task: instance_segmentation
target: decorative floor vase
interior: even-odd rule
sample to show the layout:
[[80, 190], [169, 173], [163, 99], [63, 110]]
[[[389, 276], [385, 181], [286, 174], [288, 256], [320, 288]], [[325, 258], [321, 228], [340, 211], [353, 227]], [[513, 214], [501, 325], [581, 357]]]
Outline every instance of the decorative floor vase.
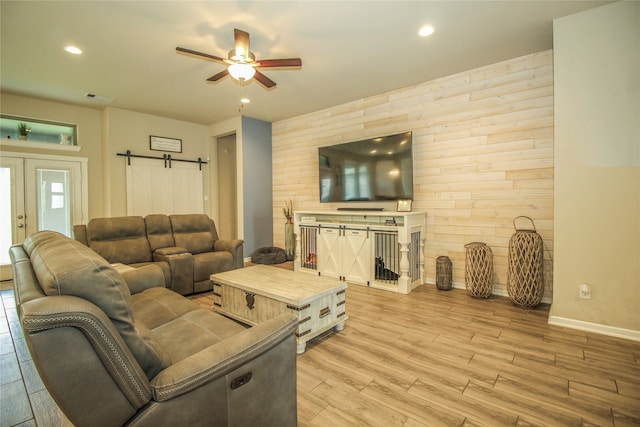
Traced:
[[294, 227], [293, 221], [289, 220], [285, 225], [285, 250], [287, 261], [293, 261], [295, 256], [294, 237]]
[[475, 298], [487, 298], [491, 295], [493, 274], [492, 270], [493, 264], [491, 249], [484, 242], [473, 242], [465, 245], [465, 284], [468, 294]]
[[[541, 236], [537, 233], [533, 220], [525, 216], [519, 216], [513, 220], [515, 232], [509, 242], [508, 260], [509, 270], [508, 268], [507, 288], [508, 294], [514, 304], [524, 307], [535, 307], [541, 302], [543, 293], [543, 242]], [[525, 218], [530, 221], [533, 229], [518, 229], [515, 222], [519, 218]]]
[[448, 290], [452, 289], [452, 262], [448, 256], [439, 256], [436, 261], [436, 283], [437, 289], [442, 290]]

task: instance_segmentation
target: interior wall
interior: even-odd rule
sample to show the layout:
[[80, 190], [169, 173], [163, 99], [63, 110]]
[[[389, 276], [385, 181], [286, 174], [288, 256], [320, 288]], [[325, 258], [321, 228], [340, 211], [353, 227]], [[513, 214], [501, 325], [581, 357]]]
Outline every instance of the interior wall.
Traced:
[[[200, 158], [205, 162], [209, 156], [209, 145], [208, 126], [159, 117], [110, 107], [103, 111], [103, 123], [105, 138], [102, 160], [105, 173], [106, 187], [104, 204], [105, 208], [104, 216], [123, 216], [127, 214], [126, 201], [126, 158], [117, 156], [117, 153], [124, 153], [129, 149], [132, 154], [161, 157], [165, 154], [170, 154], [174, 158], [193, 160]], [[182, 139], [182, 152], [178, 153], [150, 150], [150, 135]], [[210, 161], [202, 167], [204, 196], [209, 194], [210, 172], [212, 166]], [[204, 212], [210, 214], [210, 205], [208, 197], [204, 200]]]
[[[285, 200], [293, 199], [294, 210], [336, 209], [341, 204], [321, 204], [319, 200], [317, 147], [413, 130], [414, 180], [414, 211], [425, 212], [427, 217], [425, 252], [427, 283], [435, 283], [436, 257], [448, 255], [453, 262], [453, 282], [456, 287], [464, 287], [465, 243], [477, 241], [486, 242], [493, 249], [494, 293], [506, 294], [508, 241], [514, 232], [513, 219], [521, 214], [531, 217], [544, 241], [544, 301], [552, 301], [552, 284], [554, 231], [553, 94], [553, 55], [551, 50], [513, 59], [395, 91], [385, 93], [273, 124], [273, 184], [274, 244], [283, 247], [284, 239], [282, 209]], [[395, 210], [395, 204], [386, 204], [385, 208]]]
[[103, 200], [103, 171], [101, 159], [102, 155], [102, 135], [101, 114], [100, 110], [10, 94], [0, 93], [0, 111], [4, 114], [77, 124], [78, 128], [78, 143], [82, 149], [76, 152], [28, 148], [28, 142], [22, 147], [2, 147], [2, 151], [25, 152], [88, 158], [88, 204], [90, 217], [101, 215], [104, 209]]
[[244, 220], [244, 246], [245, 256], [250, 256], [256, 249], [273, 245], [273, 218], [271, 209], [272, 203], [272, 172], [271, 168], [272, 146], [272, 124], [262, 121], [242, 116], [242, 138], [241, 142], [243, 151], [242, 172], [244, 185], [243, 192], [243, 201], [244, 209], [242, 213]]
[[219, 218], [216, 225], [220, 239], [238, 239], [237, 224], [237, 219], [238, 213], [236, 208], [237, 204], [237, 191], [236, 144], [236, 135], [232, 134], [217, 139], [217, 178], [216, 183], [218, 191]]
[[[554, 295], [550, 321], [580, 327], [595, 324], [635, 331], [640, 340], [640, 180], [640, 3], [627, 1], [615, 3], [556, 20], [554, 24], [555, 80], [556, 87], [555, 110], [555, 156], [556, 168], [555, 223], [556, 235]], [[591, 300], [579, 299], [578, 288], [583, 282], [591, 285]]]

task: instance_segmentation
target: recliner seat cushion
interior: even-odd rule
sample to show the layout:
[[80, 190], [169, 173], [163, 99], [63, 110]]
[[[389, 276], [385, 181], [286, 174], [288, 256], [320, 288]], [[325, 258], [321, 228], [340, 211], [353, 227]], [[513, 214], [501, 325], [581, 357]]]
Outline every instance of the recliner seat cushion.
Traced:
[[194, 281], [197, 282], [210, 279], [211, 272], [221, 272], [231, 270], [233, 269], [233, 257], [230, 252], [222, 251], [218, 251], [216, 252], [210, 252], [197, 254], [193, 256], [194, 268]]
[[87, 226], [87, 238], [90, 248], [112, 263], [117, 263], [130, 264], [148, 262], [152, 262], [152, 256], [151, 251], [147, 237], [144, 219], [139, 216], [127, 216], [125, 217], [103, 218], [97, 218], [90, 220]]
[[89, 301], [99, 307], [111, 320], [149, 379], [151, 379], [164, 368], [170, 365], [170, 360], [144, 323], [135, 321], [130, 291], [121, 275], [103, 258], [84, 245], [59, 233], [51, 231], [40, 231], [25, 239], [24, 247], [30, 258], [39, 283], [46, 295], [73, 295]]
[[243, 326], [207, 309], [201, 308], [198, 304], [164, 288], [157, 287], [148, 289], [132, 296], [134, 309], [136, 313], [150, 328], [156, 339], [168, 353], [172, 363], [176, 363], [214, 344], [245, 330]]

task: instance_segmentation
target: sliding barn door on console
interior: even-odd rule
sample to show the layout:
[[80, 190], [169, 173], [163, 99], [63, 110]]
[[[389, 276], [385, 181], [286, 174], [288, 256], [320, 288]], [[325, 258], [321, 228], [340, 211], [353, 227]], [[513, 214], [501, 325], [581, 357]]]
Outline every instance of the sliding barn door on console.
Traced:
[[127, 214], [143, 216], [150, 214], [171, 214], [204, 213], [203, 192], [203, 178], [200, 164], [174, 161], [169, 163], [159, 159], [130, 158], [130, 164], [126, 168]]

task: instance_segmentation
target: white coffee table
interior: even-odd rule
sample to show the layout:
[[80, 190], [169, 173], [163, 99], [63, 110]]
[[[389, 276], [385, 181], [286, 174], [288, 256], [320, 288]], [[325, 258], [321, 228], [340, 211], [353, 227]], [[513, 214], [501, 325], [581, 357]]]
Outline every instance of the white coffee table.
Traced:
[[299, 324], [296, 333], [297, 353], [302, 354], [306, 347], [306, 342], [332, 328], [338, 331], [342, 330], [347, 319], [345, 293], [347, 284], [332, 278], [326, 278], [307, 273], [290, 271], [281, 268], [263, 265], [249, 267], [210, 275], [213, 283], [214, 309], [223, 314], [250, 325], [254, 325], [284, 313], [293, 313], [297, 315]]

